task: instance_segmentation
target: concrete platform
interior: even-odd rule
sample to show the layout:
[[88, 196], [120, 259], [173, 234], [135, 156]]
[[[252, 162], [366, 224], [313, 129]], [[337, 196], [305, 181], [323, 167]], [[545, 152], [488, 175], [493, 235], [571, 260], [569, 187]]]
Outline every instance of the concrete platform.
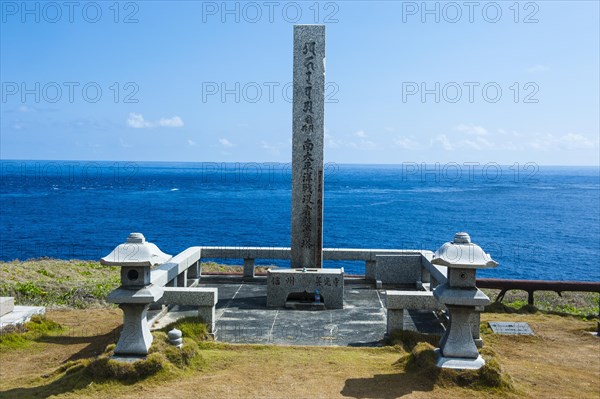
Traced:
[[[234, 343], [254, 343], [286, 345], [365, 346], [378, 346], [386, 333], [385, 289], [375, 290], [372, 284], [360, 279], [344, 279], [344, 309], [307, 310], [293, 309], [270, 309], [266, 307], [267, 293], [266, 278], [256, 277], [250, 281], [244, 281], [242, 277], [222, 276], [202, 276], [199, 287], [218, 287], [219, 297], [216, 309], [216, 321], [215, 338], [219, 341]], [[430, 311], [405, 311], [405, 329], [426, 333], [443, 334], [443, 328], [434, 313]], [[153, 327], [159, 328], [180, 317], [194, 315], [193, 308], [178, 306], [171, 311]]]
[[12, 311], [0, 317], [0, 330], [8, 326], [16, 326], [24, 323], [30, 320], [32, 316], [45, 313], [45, 307], [35, 306], [25, 306], [15, 305]]

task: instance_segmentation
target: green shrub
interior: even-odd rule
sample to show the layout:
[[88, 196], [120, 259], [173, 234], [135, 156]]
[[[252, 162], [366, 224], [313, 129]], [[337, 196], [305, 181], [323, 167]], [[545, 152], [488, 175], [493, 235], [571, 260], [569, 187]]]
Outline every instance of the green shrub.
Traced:
[[19, 282], [15, 284], [15, 291], [23, 296], [33, 298], [41, 296], [46, 296], [47, 292], [43, 290], [34, 283], [32, 282], [27, 282], [23, 283]]
[[0, 350], [15, 349], [29, 346], [33, 342], [47, 336], [55, 335], [63, 331], [63, 327], [59, 324], [41, 315], [34, 315], [29, 322], [25, 323], [19, 328], [13, 328], [12, 330], [4, 331], [0, 336]]
[[157, 373], [162, 370], [167, 366], [167, 361], [163, 354], [157, 353], [151, 353], [144, 359], [132, 362], [117, 361], [105, 356], [97, 358], [89, 363], [85, 368], [85, 372], [96, 379], [110, 379], [134, 381], [146, 378]]

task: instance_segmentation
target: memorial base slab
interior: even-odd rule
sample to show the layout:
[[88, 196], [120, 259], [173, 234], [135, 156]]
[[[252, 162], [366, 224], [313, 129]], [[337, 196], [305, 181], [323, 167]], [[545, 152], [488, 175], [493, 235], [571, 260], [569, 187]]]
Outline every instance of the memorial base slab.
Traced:
[[344, 281], [344, 273], [343, 269], [278, 269], [267, 271], [267, 307], [285, 307], [290, 295], [306, 293], [311, 294], [319, 291], [320, 300], [327, 309], [343, 309]]

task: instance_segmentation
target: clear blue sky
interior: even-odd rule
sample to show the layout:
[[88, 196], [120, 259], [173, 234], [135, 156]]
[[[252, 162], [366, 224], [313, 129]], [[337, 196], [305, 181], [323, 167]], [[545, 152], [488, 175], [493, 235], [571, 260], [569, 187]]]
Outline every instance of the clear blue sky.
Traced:
[[509, 164], [531, 162], [554, 165], [599, 165], [599, 120], [599, 1], [477, 2], [428, 2], [424, 11], [422, 2], [339, 1], [335, 2], [231, 2], [197, 2], [193, 1], [81, 2], [26, 2], [1, 1], [1, 158], [10, 159], [181, 161], [254, 161], [287, 162], [291, 160], [291, 104], [284, 89], [292, 77], [292, 39], [294, 23], [327, 23], [326, 163], [472, 162]]

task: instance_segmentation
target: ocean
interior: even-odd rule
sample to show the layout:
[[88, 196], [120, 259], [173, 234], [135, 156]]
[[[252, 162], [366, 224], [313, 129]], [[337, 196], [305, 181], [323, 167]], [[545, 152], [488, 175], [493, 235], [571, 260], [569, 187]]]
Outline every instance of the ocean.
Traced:
[[[600, 281], [600, 173], [598, 167], [555, 167], [534, 165], [458, 164], [347, 165], [328, 163], [325, 172], [324, 217], [323, 239], [325, 248], [436, 249], [453, 238], [455, 232], [464, 231], [500, 264], [496, 269], [478, 271], [478, 276], [499, 278]], [[280, 163], [173, 163], [58, 161], [4, 161], [0, 162], [0, 260], [27, 259], [47, 256], [64, 259], [99, 259], [125, 240], [129, 232], [141, 232], [166, 253], [175, 254], [190, 246], [248, 246], [277, 247], [290, 245], [291, 165]], [[325, 267], [343, 266], [347, 273], [364, 274], [364, 262], [325, 262]], [[287, 261], [263, 260], [256, 264], [290, 265]], [[241, 259], [229, 263], [242, 264]]]

